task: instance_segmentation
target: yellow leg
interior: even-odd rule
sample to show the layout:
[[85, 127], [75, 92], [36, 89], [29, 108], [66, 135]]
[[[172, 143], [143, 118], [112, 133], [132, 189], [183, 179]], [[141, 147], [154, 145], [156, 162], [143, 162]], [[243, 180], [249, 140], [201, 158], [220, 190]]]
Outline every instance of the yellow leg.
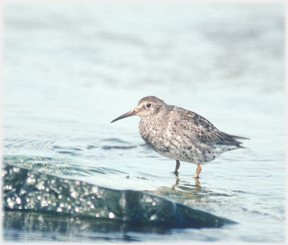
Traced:
[[197, 164], [196, 175], [195, 173], [194, 178], [199, 178], [199, 175], [202, 169], [202, 168], [198, 162], [195, 164]]
[[178, 160], [176, 160], [176, 165], [174, 173], [177, 174], [178, 170], [180, 167], [180, 161]]

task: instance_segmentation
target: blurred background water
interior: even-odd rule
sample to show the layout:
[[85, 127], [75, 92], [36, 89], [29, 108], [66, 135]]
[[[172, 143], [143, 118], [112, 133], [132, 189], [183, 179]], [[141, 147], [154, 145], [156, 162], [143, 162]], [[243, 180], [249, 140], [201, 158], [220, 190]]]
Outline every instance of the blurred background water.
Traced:
[[[143, 241], [153, 240], [283, 242], [285, 233], [284, 221], [285, 201], [284, 118], [284, 4], [252, 4], [140, 3], [87, 3], [43, 4], [13, 3], [4, 5], [4, 33], [3, 152], [5, 156], [22, 156], [26, 158], [25, 167], [87, 182], [114, 189], [147, 191], [176, 200], [192, 207], [234, 220], [238, 225], [214, 229], [174, 229], [167, 234], [134, 232], [129, 234], [133, 239]], [[134, 117], [110, 124], [111, 120], [135, 107], [139, 99], [148, 95], [154, 95], [162, 99], [168, 104], [176, 105], [199, 113], [225, 132], [251, 138], [243, 144], [249, 149], [228, 152], [204, 166], [198, 184], [193, 179], [196, 168], [195, 164], [181, 163], [178, 184], [173, 173], [176, 161], [159, 156], [145, 145], [138, 132], [139, 117]], [[28, 241], [35, 239], [36, 233], [3, 228], [4, 240]], [[63, 238], [60, 232], [36, 236], [40, 240], [75, 239], [72, 234]], [[99, 233], [83, 230], [77, 234], [81, 241], [98, 240]], [[116, 232], [101, 234], [102, 239], [117, 240]], [[41, 161], [32, 161], [29, 156], [42, 157]], [[70, 171], [64, 172], [62, 166]]]

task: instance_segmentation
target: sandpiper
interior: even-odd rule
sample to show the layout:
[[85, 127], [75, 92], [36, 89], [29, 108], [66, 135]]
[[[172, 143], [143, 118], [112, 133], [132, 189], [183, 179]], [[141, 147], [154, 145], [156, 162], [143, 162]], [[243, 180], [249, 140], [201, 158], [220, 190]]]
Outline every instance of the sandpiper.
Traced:
[[248, 139], [248, 138], [227, 134], [217, 129], [213, 124], [203, 117], [196, 113], [173, 105], [168, 105], [162, 100], [154, 96], [148, 96], [141, 99], [138, 103], [137, 107], [111, 121], [111, 123], [124, 118], [136, 115], [140, 116], [141, 120], [139, 124], [139, 131], [141, 136], [148, 146], [161, 155], [176, 160], [176, 165], [174, 173], [177, 174], [180, 166], [180, 161], [188, 162], [197, 164], [196, 174], [195, 174], [194, 178], [198, 178], [202, 168], [200, 164], [212, 161], [221, 154], [227, 151], [245, 147], [240, 146], [241, 143], [235, 139]]

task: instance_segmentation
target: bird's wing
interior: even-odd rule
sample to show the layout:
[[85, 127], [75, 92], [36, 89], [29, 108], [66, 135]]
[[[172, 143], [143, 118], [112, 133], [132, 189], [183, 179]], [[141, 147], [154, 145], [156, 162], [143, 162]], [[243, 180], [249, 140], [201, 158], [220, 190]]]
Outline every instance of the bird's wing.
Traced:
[[237, 138], [248, 139], [243, 137], [235, 136], [227, 134], [217, 129], [213, 124], [203, 117], [198, 114], [188, 110], [183, 109], [178, 107], [174, 109], [178, 110], [182, 116], [179, 124], [180, 128], [187, 128], [191, 138], [197, 139], [201, 143], [209, 145], [219, 144], [228, 145], [235, 145], [240, 147], [241, 142], [234, 140]]

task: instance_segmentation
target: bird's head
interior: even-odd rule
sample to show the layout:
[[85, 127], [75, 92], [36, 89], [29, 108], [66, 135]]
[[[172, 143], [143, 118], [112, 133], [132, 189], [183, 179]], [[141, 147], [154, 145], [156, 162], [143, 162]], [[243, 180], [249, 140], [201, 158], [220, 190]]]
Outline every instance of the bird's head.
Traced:
[[138, 103], [137, 107], [136, 107], [130, 111], [118, 117], [111, 121], [111, 123], [124, 118], [137, 115], [141, 117], [141, 119], [146, 119], [152, 116], [154, 116], [158, 115], [162, 108], [166, 108], [164, 107], [168, 105], [166, 105], [165, 102], [154, 96], [149, 96], [142, 98]]

